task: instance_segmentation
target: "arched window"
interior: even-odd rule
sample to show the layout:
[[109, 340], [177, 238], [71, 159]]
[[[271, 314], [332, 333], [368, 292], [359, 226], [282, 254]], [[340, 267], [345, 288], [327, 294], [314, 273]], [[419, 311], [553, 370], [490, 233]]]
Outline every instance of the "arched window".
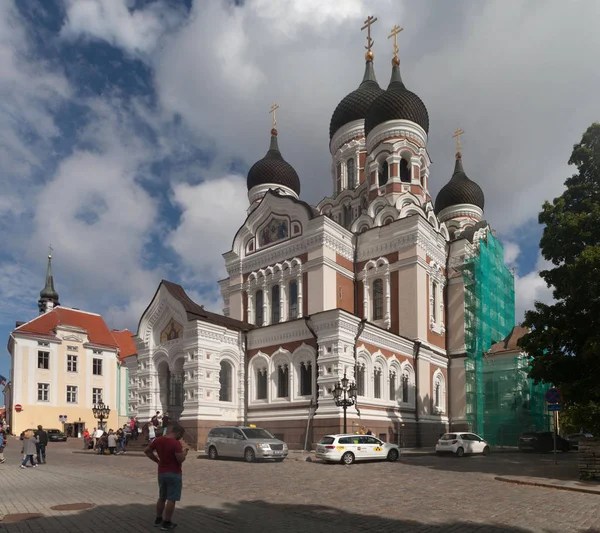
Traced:
[[285, 398], [289, 396], [289, 368], [287, 364], [282, 364], [277, 367], [277, 398]]
[[354, 159], [348, 159], [346, 164], [347, 170], [347, 174], [348, 188], [353, 190], [356, 186], [355, 175], [355, 164]]
[[383, 279], [376, 279], [373, 283], [373, 320], [378, 320], [383, 319], [383, 307], [384, 309], [383, 300]]
[[402, 375], [402, 394], [401, 401], [404, 403], [409, 403], [409, 376], [408, 374], [405, 370]]
[[264, 322], [263, 303], [264, 303], [263, 299], [264, 295], [262, 290], [258, 290], [255, 295], [255, 325], [262, 326]]
[[280, 322], [280, 288], [278, 284], [277, 284], [272, 287], [271, 292], [271, 324], [276, 324]]
[[439, 412], [444, 412], [446, 399], [445, 398], [446, 394], [445, 387], [445, 379], [443, 375], [440, 371], [437, 371], [434, 377], [433, 388], [433, 402], [435, 409]]
[[298, 288], [297, 281], [294, 280], [289, 283], [289, 300], [288, 305], [289, 309], [288, 312], [290, 320], [296, 319], [298, 315]]
[[365, 396], [365, 368], [364, 364], [358, 364], [356, 374], [356, 378], [357, 396]]
[[386, 184], [388, 182], [389, 170], [389, 166], [386, 160], [380, 167], [378, 174], [378, 179], [379, 181], [378, 186], [382, 186]]
[[389, 381], [389, 398], [392, 402], [396, 400], [396, 372], [392, 370], [391, 372], [390, 370]]
[[431, 286], [432, 288], [431, 303], [432, 301], [432, 320], [436, 325], [438, 321], [438, 309], [437, 311], [438, 303], [437, 295], [438, 291], [438, 286], [437, 282], [433, 282]]
[[267, 374], [266, 369], [258, 369], [256, 372], [256, 400], [267, 400]]
[[347, 229], [349, 229], [352, 223], [352, 208], [350, 204], [348, 204], [343, 207], [343, 226]]
[[338, 195], [342, 190], [342, 167], [341, 163], [338, 163], [336, 167], [336, 191]]
[[410, 183], [411, 181], [411, 175], [408, 161], [404, 159], [402, 159], [400, 163], [400, 178], [401, 182], [405, 182]]
[[220, 386], [219, 399], [220, 401], [231, 402], [232, 400], [232, 367], [230, 363], [226, 361], [222, 361], [220, 364], [220, 369], [219, 378]]
[[306, 363], [300, 363], [300, 396], [308, 396], [312, 395], [312, 362]]
[[435, 385], [434, 394], [435, 402], [435, 406], [439, 408], [440, 407], [441, 397], [441, 383], [437, 381], [436, 381]]
[[382, 394], [382, 369], [378, 367], [377, 366], [374, 370], [374, 397], [377, 398], [381, 398]]

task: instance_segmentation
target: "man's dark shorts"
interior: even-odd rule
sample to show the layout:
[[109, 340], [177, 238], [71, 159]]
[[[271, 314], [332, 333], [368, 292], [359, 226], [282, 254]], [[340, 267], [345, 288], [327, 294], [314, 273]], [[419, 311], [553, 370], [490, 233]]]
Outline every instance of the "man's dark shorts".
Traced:
[[164, 473], [158, 475], [159, 493], [159, 500], [180, 501], [182, 490], [182, 475], [173, 473]]

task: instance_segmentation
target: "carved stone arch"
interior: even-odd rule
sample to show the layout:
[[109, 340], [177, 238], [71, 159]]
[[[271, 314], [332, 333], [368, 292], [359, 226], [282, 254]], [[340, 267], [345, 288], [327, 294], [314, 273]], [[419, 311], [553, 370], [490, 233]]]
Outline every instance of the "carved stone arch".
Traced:
[[371, 229], [373, 226], [373, 220], [367, 213], [363, 214], [354, 221], [351, 227], [351, 231], [355, 233], [361, 233], [364, 228]]
[[446, 410], [446, 380], [444, 375], [439, 368], [434, 373], [432, 378], [431, 401], [433, 411], [439, 413], [444, 413]]
[[450, 235], [446, 223], [441, 223], [440, 226], [440, 232], [447, 242], [448, 241], [450, 240]]
[[403, 402], [402, 394], [403, 380], [405, 375], [408, 379], [408, 401], [404, 403], [410, 406], [414, 406], [415, 404], [416, 383], [415, 378], [415, 372], [413, 366], [406, 360], [401, 366], [401, 377], [399, 385], [400, 387], [400, 401]]
[[411, 215], [415, 214], [421, 216], [426, 219], [427, 218], [424, 211], [421, 206], [414, 204], [403, 206], [400, 212], [400, 218], [404, 218]]
[[[238, 390], [242, 377], [240, 367], [240, 355], [230, 350], [225, 350], [220, 352], [218, 357], [219, 367], [219, 389], [218, 393], [219, 401], [224, 401], [234, 403], [238, 403]], [[227, 370], [223, 365], [229, 365], [230, 371], [222, 375], [223, 371]], [[229, 384], [226, 380], [230, 380]]]
[[[278, 400], [291, 400], [291, 379], [293, 368], [292, 353], [288, 350], [280, 347], [271, 355], [270, 376], [271, 397], [273, 401]], [[282, 373], [286, 376], [286, 384], [280, 383], [280, 378]], [[282, 372], [280, 372], [281, 367]]]
[[372, 393], [371, 386], [371, 380], [368, 378], [371, 376], [373, 369], [373, 361], [370, 353], [363, 344], [357, 348], [357, 365], [355, 377], [355, 381], [359, 390], [359, 396], [360, 394], [360, 385], [359, 383], [360, 379], [361, 366], [364, 370], [363, 377], [363, 397], [370, 397]]
[[[267, 354], [260, 351], [251, 358], [248, 367], [248, 394], [249, 402], [270, 402], [270, 397], [269, 377], [270, 373], [270, 359]], [[266, 377], [266, 383], [265, 390], [266, 398], [262, 399], [258, 399], [258, 376], [259, 374]]]
[[[316, 357], [316, 350], [312, 347], [303, 342], [292, 354], [292, 361], [293, 365], [292, 376], [292, 381], [293, 385], [292, 392], [293, 398], [303, 398], [315, 395], [316, 379], [317, 374]], [[310, 383], [304, 383], [304, 379], [310, 380]]]
[[368, 215], [374, 220], [376, 216], [381, 210], [391, 205], [390, 204], [386, 196], [377, 197], [368, 207]]
[[380, 226], [384, 225], [384, 222], [390, 218], [395, 221], [398, 217], [398, 211], [394, 205], [388, 205], [381, 210], [376, 216], [374, 222], [375, 220], [375, 225]]

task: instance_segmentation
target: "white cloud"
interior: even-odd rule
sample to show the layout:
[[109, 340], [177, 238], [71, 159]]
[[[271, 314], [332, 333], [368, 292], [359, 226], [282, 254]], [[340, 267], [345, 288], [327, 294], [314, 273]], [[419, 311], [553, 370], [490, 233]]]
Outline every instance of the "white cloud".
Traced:
[[540, 253], [534, 269], [528, 273], [522, 276], [515, 274], [515, 292], [516, 308], [515, 319], [517, 323], [521, 323], [524, 319], [524, 312], [534, 308], [534, 303], [538, 301], [544, 303], [549, 304], [553, 302], [552, 289], [547, 287], [546, 283], [539, 275], [539, 271], [551, 268], [550, 264], [542, 258]]
[[508, 241], [503, 243], [504, 253], [504, 257], [505, 263], [508, 268], [513, 268], [517, 265], [517, 260], [521, 252], [520, 247], [517, 243]]
[[221, 178], [203, 182], [198, 185], [179, 184], [174, 187], [173, 200], [182, 210], [181, 221], [178, 227], [169, 237], [168, 242], [181, 257], [194, 276], [196, 281], [210, 282], [225, 276], [224, 262], [220, 254], [229, 250], [234, 236], [246, 217], [248, 202], [245, 181], [240, 176], [228, 175]]

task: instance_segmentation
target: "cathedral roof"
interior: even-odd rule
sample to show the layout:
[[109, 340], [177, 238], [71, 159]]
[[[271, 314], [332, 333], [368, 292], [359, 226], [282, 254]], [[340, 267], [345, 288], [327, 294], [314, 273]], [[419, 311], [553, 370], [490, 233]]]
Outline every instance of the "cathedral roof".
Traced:
[[507, 337], [503, 340], [493, 344], [488, 352], [488, 355], [497, 354], [507, 352], [521, 352], [522, 350], [518, 345], [519, 340], [527, 334], [530, 333], [530, 329], [520, 325], [516, 325], [511, 331]]
[[427, 134], [429, 127], [429, 119], [427, 110], [421, 99], [414, 93], [407, 90], [401, 78], [398, 59], [394, 57], [391, 80], [386, 91], [383, 91], [373, 102], [369, 108], [365, 120], [365, 133], [366, 135], [378, 125], [391, 120], [407, 120], [415, 123], [422, 127]]
[[372, 60], [367, 60], [363, 80], [357, 89], [344, 97], [335, 109], [330, 122], [330, 138], [343, 126], [355, 120], [364, 120], [371, 104], [378, 96], [384, 92], [380, 87], [376, 80]]
[[258, 185], [272, 184], [276, 187], [277, 185], [284, 186], [292, 190], [299, 196], [300, 192], [300, 180], [294, 168], [287, 162], [283, 158], [278, 146], [277, 135], [277, 131], [274, 127], [271, 131], [271, 140], [270, 147], [265, 157], [256, 162], [250, 169], [247, 176], [247, 187], [249, 191], [254, 187]]
[[49, 253], [48, 258], [47, 271], [46, 276], [45, 285], [44, 289], [40, 293], [40, 298], [53, 300], [58, 303], [59, 296], [57, 292], [54, 287], [51, 260], [52, 262], [52, 257]]
[[468, 204], [476, 206], [483, 210], [485, 202], [484, 194], [480, 186], [476, 183], [468, 178], [463, 169], [461, 152], [456, 153], [456, 160], [454, 172], [449, 182], [441, 189], [436, 198], [435, 203], [435, 213], [438, 214], [444, 209], [451, 206], [462, 204]]

